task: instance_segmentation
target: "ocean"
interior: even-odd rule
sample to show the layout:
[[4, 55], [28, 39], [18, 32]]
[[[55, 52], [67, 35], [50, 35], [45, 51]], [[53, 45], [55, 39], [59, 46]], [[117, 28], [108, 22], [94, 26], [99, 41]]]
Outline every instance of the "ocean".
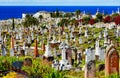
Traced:
[[3, 20], [11, 18], [21, 18], [22, 17], [22, 13], [35, 13], [39, 11], [44, 11], [53, 12], [57, 10], [58, 8], [59, 11], [72, 12], [73, 12], [79, 9], [81, 12], [85, 11], [86, 13], [95, 14], [98, 8], [100, 9], [98, 10], [102, 13], [104, 9], [104, 13], [110, 14], [111, 12], [112, 14], [112, 11], [116, 12], [119, 7], [120, 9], [120, 6], [0, 6], [0, 20]]

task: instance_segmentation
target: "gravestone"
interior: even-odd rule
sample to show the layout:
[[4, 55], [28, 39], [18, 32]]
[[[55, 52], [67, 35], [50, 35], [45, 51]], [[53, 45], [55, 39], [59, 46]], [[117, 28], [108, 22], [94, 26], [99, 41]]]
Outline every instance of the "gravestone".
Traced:
[[104, 47], [101, 47], [100, 50], [100, 54], [99, 59], [100, 61], [104, 61], [105, 57], [105, 51]]
[[83, 78], [95, 78], [95, 71], [96, 73], [95, 66], [95, 61], [92, 60], [88, 62], [85, 66], [85, 77]]
[[82, 63], [82, 52], [78, 52], [77, 55], [77, 61], [78, 65]]
[[45, 52], [44, 56], [47, 58], [53, 56], [51, 50], [50, 44], [48, 40], [46, 47], [45, 48]]
[[88, 38], [88, 30], [85, 30], [85, 37]]
[[71, 65], [72, 63], [72, 49], [71, 48], [67, 48], [66, 51], [66, 58]]
[[107, 47], [106, 51], [105, 60], [105, 76], [107, 76], [113, 74], [119, 74], [119, 57], [118, 53], [115, 48], [113, 44], [111, 44], [111, 45]]
[[85, 51], [85, 61], [86, 65], [90, 60], [91, 62], [91, 57], [92, 59], [91, 54], [91, 53], [88, 47]]
[[1, 45], [2, 52], [2, 56], [6, 56], [6, 49], [4, 43]]
[[11, 37], [11, 45], [10, 52], [10, 56], [14, 56], [14, 39], [15, 38]]
[[91, 60], [95, 60], [95, 52], [94, 48], [91, 48], [90, 53], [91, 51], [91, 58], [92, 56]]
[[100, 49], [99, 44], [100, 46], [99, 41], [98, 39], [96, 42], [95, 49], [95, 53], [96, 59], [99, 59], [100, 53]]
[[83, 42], [82, 38], [80, 36], [79, 38], [79, 44], [82, 44]]
[[23, 62], [23, 65], [26, 66], [32, 66], [32, 59], [30, 58], [25, 58]]

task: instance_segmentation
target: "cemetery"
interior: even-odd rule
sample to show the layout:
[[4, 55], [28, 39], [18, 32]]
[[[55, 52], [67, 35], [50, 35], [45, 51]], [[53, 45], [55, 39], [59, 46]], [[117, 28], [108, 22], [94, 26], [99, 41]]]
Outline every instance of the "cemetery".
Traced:
[[58, 12], [47, 13], [47, 16], [37, 15], [36, 16], [40, 17], [36, 17], [33, 15], [26, 14], [20, 21], [16, 21], [17, 19], [6, 20], [0, 22], [0, 73], [0, 77], [7, 78], [119, 78], [120, 63], [119, 59], [120, 51], [120, 15], [119, 10], [115, 13], [108, 15], [107, 15], [100, 13], [97, 9], [97, 11], [93, 18], [93, 16], [89, 14], [85, 14], [84, 12], [80, 12], [80, 10], [78, 10], [74, 13], [64, 13], [57, 11]]

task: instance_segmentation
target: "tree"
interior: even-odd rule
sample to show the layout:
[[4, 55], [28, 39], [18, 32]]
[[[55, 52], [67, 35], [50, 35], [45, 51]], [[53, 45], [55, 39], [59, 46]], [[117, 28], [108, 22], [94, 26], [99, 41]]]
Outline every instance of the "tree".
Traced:
[[89, 24], [93, 25], [95, 23], [95, 19], [90, 19]]
[[56, 17], [59, 17], [59, 10], [57, 8], [56, 13]]
[[113, 15], [112, 13], [112, 21], [114, 21], [114, 18], [119, 15], [118, 13], [114, 13]]
[[96, 16], [97, 20], [101, 22], [103, 19], [103, 15], [100, 13], [99, 12]]
[[24, 21], [22, 22], [25, 27], [26, 27], [33, 25], [38, 25], [39, 23], [39, 21], [31, 15], [29, 15], [27, 14]]
[[81, 12], [80, 10], [76, 10], [75, 15], [76, 13], [77, 18], [78, 18]]
[[88, 24], [90, 20], [90, 18], [91, 17], [87, 16], [82, 18], [83, 20], [82, 24], [83, 23], [84, 24]]
[[120, 25], [120, 15], [119, 15], [115, 17], [114, 20], [114, 21], [116, 25]]
[[75, 19], [71, 19], [69, 23], [76, 26], [78, 25], [78, 21]]
[[12, 29], [13, 31], [15, 27], [14, 18], [12, 20]]
[[106, 16], [103, 20], [104, 23], [110, 23], [112, 20], [111, 16]]

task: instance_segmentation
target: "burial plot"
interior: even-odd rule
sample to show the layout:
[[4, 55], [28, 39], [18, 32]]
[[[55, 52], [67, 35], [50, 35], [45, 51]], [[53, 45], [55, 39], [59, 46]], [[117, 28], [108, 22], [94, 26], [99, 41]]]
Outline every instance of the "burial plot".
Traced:
[[118, 53], [115, 48], [113, 44], [111, 44], [111, 45], [107, 47], [106, 51], [105, 64], [105, 75], [107, 76], [113, 74], [119, 74], [119, 57]]

